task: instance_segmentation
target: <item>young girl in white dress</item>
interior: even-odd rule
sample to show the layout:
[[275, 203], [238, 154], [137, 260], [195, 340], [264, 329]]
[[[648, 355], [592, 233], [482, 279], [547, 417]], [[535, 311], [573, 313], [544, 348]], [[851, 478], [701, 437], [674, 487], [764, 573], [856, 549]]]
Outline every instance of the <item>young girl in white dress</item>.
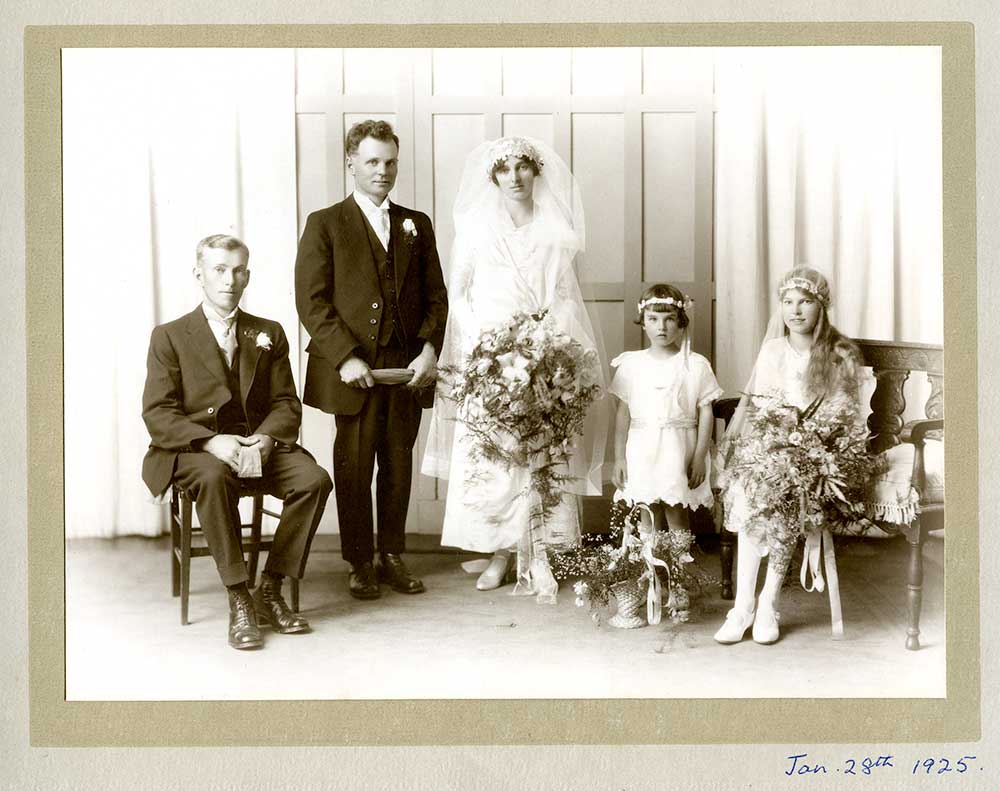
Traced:
[[657, 284], [645, 290], [639, 303], [636, 323], [641, 325], [650, 345], [645, 350], [625, 352], [610, 362], [615, 371], [609, 391], [616, 397], [614, 482], [618, 490], [614, 499], [663, 509], [669, 528], [688, 529], [688, 510], [714, 504], [709, 480], [708, 453], [713, 421], [712, 402], [723, 393], [706, 358], [690, 350], [690, 328], [692, 301], [671, 285]]
[[[861, 358], [856, 345], [829, 322], [830, 288], [825, 276], [810, 268], [800, 266], [783, 276], [777, 290], [780, 304], [772, 318], [753, 372], [720, 448], [724, 458], [748, 426], [747, 416], [754, 408], [753, 396], [778, 396], [785, 403], [802, 409], [822, 395], [820, 410], [852, 410], [860, 417], [859, 385]], [[794, 546], [775, 539], [769, 532], [767, 522], [749, 517], [751, 511], [741, 479], [736, 477], [725, 480], [722, 495], [725, 512], [725, 529], [738, 533], [735, 602], [714, 639], [725, 644], [740, 642], [751, 623], [753, 640], [762, 644], [774, 643], [779, 637], [777, 603], [783, 580], [788, 569]], [[765, 582], [755, 608], [755, 594], [760, 563], [763, 556], [769, 556]]]

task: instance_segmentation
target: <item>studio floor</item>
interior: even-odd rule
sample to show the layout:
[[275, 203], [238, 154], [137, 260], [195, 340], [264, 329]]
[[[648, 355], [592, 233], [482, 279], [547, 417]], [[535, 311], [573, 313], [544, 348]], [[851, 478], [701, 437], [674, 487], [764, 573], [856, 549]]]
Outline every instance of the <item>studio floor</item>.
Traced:
[[[265, 648], [249, 652], [232, 650], [227, 644], [228, 602], [209, 557], [192, 561], [190, 625], [179, 624], [179, 600], [170, 596], [168, 539], [75, 540], [67, 544], [67, 697], [71, 700], [163, 700], [504, 698], [944, 697], [945, 680], [943, 539], [930, 537], [924, 549], [925, 579], [920, 651], [905, 651], [907, 544], [902, 540], [838, 539], [837, 556], [846, 633], [842, 641], [831, 640], [828, 596], [803, 591], [797, 581], [785, 588], [780, 608], [782, 633], [779, 643], [765, 647], [749, 640], [728, 647], [711, 638], [729, 607], [713, 585], [692, 602], [691, 621], [625, 631], [594, 623], [565, 584], [556, 605], [538, 605], [533, 599], [509, 596], [510, 586], [486, 593], [474, 589], [475, 576], [464, 572], [459, 563], [472, 557], [435, 551], [433, 538], [414, 536], [406, 560], [428, 587], [423, 595], [403, 596], [384, 587], [381, 599], [365, 602], [353, 600], [346, 590], [347, 567], [337, 551], [336, 537], [318, 536], [301, 589], [301, 609], [314, 629], [308, 634], [280, 635], [264, 629]], [[717, 543], [695, 553], [700, 567], [718, 576]]]

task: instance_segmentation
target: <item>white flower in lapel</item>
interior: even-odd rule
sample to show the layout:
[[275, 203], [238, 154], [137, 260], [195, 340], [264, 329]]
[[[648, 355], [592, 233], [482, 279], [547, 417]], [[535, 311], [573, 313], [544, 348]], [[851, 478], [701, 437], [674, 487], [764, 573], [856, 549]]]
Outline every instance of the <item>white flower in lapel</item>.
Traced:
[[272, 346], [272, 340], [266, 332], [261, 331], [257, 331], [252, 328], [244, 329], [244, 336], [254, 341], [257, 348], [265, 350], [270, 350]]
[[404, 218], [402, 225], [402, 230], [405, 235], [405, 240], [412, 245], [413, 240], [417, 237], [417, 230], [413, 221], [411, 218]]

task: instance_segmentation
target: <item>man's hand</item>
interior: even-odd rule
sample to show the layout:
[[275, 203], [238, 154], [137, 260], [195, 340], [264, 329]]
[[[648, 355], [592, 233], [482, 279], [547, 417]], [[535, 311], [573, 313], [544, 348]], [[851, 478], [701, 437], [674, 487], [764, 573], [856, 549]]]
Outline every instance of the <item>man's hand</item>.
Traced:
[[240, 450], [242, 446], [255, 444], [258, 440], [237, 435], [217, 434], [204, 441], [201, 445], [201, 450], [209, 453], [230, 467], [234, 472], [239, 473], [240, 467], [239, 461], [240, 455]]
[[704, 482], [706, 474], [706, 464], [704, 455], [700, 455], [696, 453], [689, 465], [688, 472], [688, 482], [689, 488], [694, 489], [701, 485]]
[[619, 459], [614, 462], [613, 466], [612, 481], [618, 490], [624, 491], [627, 480], [627, 468], [625, 460]]
[[261, 463], [262, 467], [266, 464], [275, 447], [275, 440], [267, 434], [255, 434], [245, 439], [254, 441], [244, 444], [258, 444], [261, 457]]
[[432, 345], [425, 342], [423, 350], [407, 367], [414, 372], [414, 376], [406, 386], [415, 389], [420, 389], [432, 385], [436, 380], [436, 368], [437, 358]]
[[375, 382], [372, 376], [370, 367], [362, 359], [352, 355], [345, 360], [341, 365], [339, 370], [342, 381], [349, 386], [364, 389], [368, 389], [374, 386]]

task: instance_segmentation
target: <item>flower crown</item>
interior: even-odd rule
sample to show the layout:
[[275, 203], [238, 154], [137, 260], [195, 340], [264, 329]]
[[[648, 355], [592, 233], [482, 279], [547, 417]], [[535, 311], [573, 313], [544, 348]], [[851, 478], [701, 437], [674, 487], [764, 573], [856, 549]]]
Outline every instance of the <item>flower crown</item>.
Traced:
[[676, 299], [672, 297], [652, 297], [642, 300], [638, 304], [638, 311], [642, 312], [648, 305], [661, 304], [674, 306], [681, 310], [687, 310], [693, 307], [694, 301], [691, 297], [685, 295], [682, 299]]
[[544, 162], [534, 147], [525, 138], [517, 137], [500, 138], [489, 148], [487, 158], [488, 166], [487, 175], [491, 176], [494, 168], [499, 162], [504, 162], [511, 156], [521, 157], [532, 161], [540, 170], [543, 166]]
[[829, 296], [821, 293], [818, 285], [812, 281], [808, 279], [800, 277], [792, 277], [782, 282], [778, 289], [779, 296], [783, 296], [786, 291], [796, 289], [803, 291], [812, 295], [825, 307], [829, 307]]

